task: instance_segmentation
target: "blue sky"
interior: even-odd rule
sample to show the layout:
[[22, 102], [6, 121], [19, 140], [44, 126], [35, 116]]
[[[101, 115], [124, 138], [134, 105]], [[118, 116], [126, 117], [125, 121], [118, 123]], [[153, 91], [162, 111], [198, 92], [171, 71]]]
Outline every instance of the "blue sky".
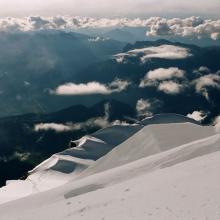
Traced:
[[65, 14], [74, 15], [101, 16], [146, 16], [156, 16], [175, 17], [173, 16], [183, 17], [191, 15], [200, 15], [206, 17], [218, 17], [220, 9], [220, 0], [151, 0], [27, 0], [0, 0], [0, 16], [27, 16], [31, 14], [46, 15], [61, 15]]

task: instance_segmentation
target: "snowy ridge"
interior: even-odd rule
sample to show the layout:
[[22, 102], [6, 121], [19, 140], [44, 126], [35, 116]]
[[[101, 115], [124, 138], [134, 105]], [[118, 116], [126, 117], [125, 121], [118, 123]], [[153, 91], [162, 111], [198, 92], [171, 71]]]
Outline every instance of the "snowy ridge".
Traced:
[[[220, 189], [219, 181], [220, 139], [220, 134], [217, 134], [212, 126], [201, 126], [193, 120], [174, 114], [162, 114], [143, 120], [140, 125], [126, 126], [114, 126], [100, 131], [90, 136], [85, 137], [75, 142], [77, 146], [55, 155], [34, 169], [27, 180], [11, 182], [8, 186], [0, 190], [0, 199], [2, 203], [16, 199], [9, 196], [17, 190], [25, 191], [16, 198], [24, 198], [0, 205], [0, 216], [5, 220], [20, 219], [25, 220], [46, 219], [51, 218], [55, 220], [65, 219], [151, 219], [155, 220], [162, 219], [172, 220], [181, 219], [194, 219], [198, 220], [205, 219], [219, 220], [220, 214], [220, 207], [214, 204], [219, 204], [220, 198], [217, 193]], [[33, 188], [28, 185], [28, 181], [32, 181], [41, 193], [33, 192]], [[97, 149], [98, 154], [96, 161], [93, 157]], [[50, 187], [44, 187], [45, 183], [50, 183]], [[75, 150], [84, 152], [76, 155]], [[102, 144], [106, 152], [98, 150], [102, 148]], [[87, 151], [90, 158], [85, 158]], [[11, 210], [15, 210], [12, 214]]]
[[[100, 158], [106, 154], [119, 144], [127, 139], [142, 128], [143, 126], [139, 125], [125, 126], [120, 126], [118, 125], [103, 129], [91, 135], [85, 136], [78, 140], [74, 141], [76, 147], [68, 149], [62, 152], [55, 154], [28, 173], [30, 174], [25, 181], [7, 181], [6, 187], [0, 188], [0, 204], [29, 195], [34, 193], [38, 193], [44, 191], [57, 187], [66, 183], [71, 180], [75, 179], [82, 171], [86, 169], [93, 164], [96, 160]], [[19, 188], [18, 187], [22, 189], [18, 193], [16, 189]], [[23, 190], [22, 186], [23, 182], [25, 186]], [[12, 192], [14, 193], [7, 193]]]
[[190, 123], [194, 124], [201, 125], [201, 123], [193, 119], [182, 115], [171, 113], [165, 113], [163, 114], [158, 114], [151, 117], [149, 117], [141, 121], [142, 126], [143, 125], [158, 124], [162, 124], [185, 123]]
[[193, 124], [186, 122], [187, 123], [182, 123], [160, 124], [159, 126], [155, 124], [150, 124], [144, 127], [138, 132], [121, 144], [88, 168], [85, 172], [99, 172], [116, 167], [126, 164], [141, 158], [148, 157], [148, 156], [172, 149], [174, 149], [182, 145], [193, 142], [193, 141], [208, 137], [215, 134], [213, 127], [204, 127]]

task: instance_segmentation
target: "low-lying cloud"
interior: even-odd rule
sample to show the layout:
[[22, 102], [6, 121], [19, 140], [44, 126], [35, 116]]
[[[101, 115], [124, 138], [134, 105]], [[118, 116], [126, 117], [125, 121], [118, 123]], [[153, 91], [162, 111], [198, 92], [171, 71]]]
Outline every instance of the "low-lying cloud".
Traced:
[[219, 39], [220, 35], [220, 20], [202, 19], [203, 18], [193, 16], [188, 18], [183, 19], [177, 18], [169, 19], [157, 17], [150, 18], [147, 23], [147, 25], [150, 29], [151, 30], [147, 31], [147, 36], [169, 36], [174, 37], [172, 36], [189, 37], [195, 37], [199, 39], [204, 37], [209, 38], [213, 40], [215, 40]]
[[127, 58], [134, 57], [138, 57], [142, 63], [144, 63], [150, 59], [155, 58], [166, 59], [173, 60], [180, 59], [184, 59], [188, 57], [192, 56], [192, 55], [189, 50], [189, 49], [183, 47], [171, 45], [159, 45], [161, 46], [152, 47], [148, 47], [140, 49], [137, 49], [131, 50], [125, 53], [120, 53], [115, 55], [114, 57], [118, 63], [123, 63], [127, 62]]
[[49, 131], [53, 131], [57, 133], [70, 132], [78, 131], [83, 129], [84, 130], [95, 127], [102, 128], [104, 128], [110, 126], [110, 124], [106, 119], [105, 117], [96, 117], [98, 118], [94, 118], [87, 120], [89, 121], [78, 123], [70, 123], [72, 122], [64, 123], [44, 123], [36, 124], [34, 128], [35, 133], [36, 132]]
[[188, 117], [195, 120], [200, 122], [206, 118], [207, 116], [207, 114], [203, 111], [194, 111], [194, 112], [187, 114], [187, 118]]
[[141, 99], [137, 101], [136, 105], [136, 109], [138, 116], [152, 116], [152, 112], [150, 111], [151, 107], [151, 102], [148, 100]]
[[202, 66], [192, 72], [194, 80], [188, 79], [186, 72], [176, 67], [164, 68], [160, 68], [152, 70], [146, 73], [146, 74], [141, 80], [139, 86], [140, 88], [151, 87], [156, 87], [158, 91], [161, 91], [167, 94], [174, 95], [183, 92], [188, 88], [189, 89], [195, 90], [196, 93], [200, 94], [205, 97], [209, 101], [211, 101], [209, 95], [211, 89], [220, 90], [220, 71], [213, 73], [210, 70], [210, 69], [204, 66]]
[[67, 132], [77, 130], [81, 129], [79, 128], [81, 127], [77, 124], [68, 123], [64, 124], [58, 123], [40, 123], [35, 125], [34, 129], [36, 132], [43, 131], [47, 131], [52, 130], [58, 132], [56, 133], [63, 132]]
[[35, 125], [34, 127], [34, 131], [36, 132], [49, 131], [53, 131], [57, 133], [70, 132], [78, 131], [81, 130], [85, 130], [93, 128], [104, 128], [115, 125], [120, 125], [125, 126], [129, 124], [125, 121], [116, 120], [110, 122], [110, 111], [111, 107], [109, 103], [106, 103], [104, 107], [104, 116], [97, 117], [88, 119], [87, 121], [83, 122], [74, 123], [70, 122], [64, 123], [40, 123]]
[[193, 73], [197, 75], [198, 76], [202, 76], [203, 74], [207, 74], [211, 72], [209, 68], [205, 66], [203, 66], [199, 67], [199, 68], [194, 70]]
[[210, 74], [203, 76], [200, 77], [195, 80], [194, 81], [196, 92], [202, 94], [208, 101], [209, 99], [209, 94], [208, 89], [211, 88], [220, 89], [220, 73], [219, 71], [216, 73]]
[[172, 81], [163, 81], [165, 82], [161, 82], [158, 87], [158, 90], [163, 92], [167, 94], [174, 95], [181, 93], [184, 88], [182, 85], [176, 82]]
[[172, 67], [168, 68], [160, 68], [153, 70], [149, 71], [142, 80], [141, 79], [140, 86], [141, 88], [145, 87], [149, 85], [155, 85], [157, 81], [169, 80], [175, 78], [180, 78], [180, 79], [184, 77], [185, 73], [185, 71], [175, 67]]
[[185, 73], [186, 72], [178, 68], [174, 67], [172, 67], [165, 69], [166, 68], [161, 68], [153, 70], [148, 72], [148, 78], [151, 80], [162, 80], [176, 78], [183, 78]]
[[152, 116], [155, 110], [161, 107], [162, 106], [162, 102], [159, 100], [154, 98], [152, 99], [139, 99], [136, 104], [136, 109], [137, 115], [139, 118], [143, 118]]
[[178, 79], [183, 79], [185, 75], [185, 71], [175, 67], [171, 67], [166, 69], [165, 68], [161, 68], [149, 71], [141, 81], [139, 85], [140, 88], [143, 88], [151, 86], [156, 87], [158, 91], [161, 91], [167, 94], [174, 95], [179, 93], [183, 91], [185, 87], [186, 86], [176, 81], [173, 80]]
[[102, 84], [98, 82], [92, 82], [76, 84], [77, 83], [67, 83], [59, 86], [53, 91], [51, 91], [52, 94], [61, 95], [86, 95], [97, 94], [108, 95], [114, 93], [118, 93], [123, 91], [126, 90], [130, 83], [128, 81], [119, 79], [117, 79], [115, 80], [109, 84]]

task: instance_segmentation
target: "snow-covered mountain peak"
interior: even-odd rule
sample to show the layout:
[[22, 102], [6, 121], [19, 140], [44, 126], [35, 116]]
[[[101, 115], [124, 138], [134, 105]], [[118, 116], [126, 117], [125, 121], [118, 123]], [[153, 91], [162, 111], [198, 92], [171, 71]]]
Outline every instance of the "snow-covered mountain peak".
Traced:
[[[184, 195], [184, 202], [187, 211], [193, 211], [193, 206], [187, 206], [194, 197], [200, 198], [200, 202], [206, 203], [206, 199], [212, 191], [212, 189], [216, 191], [219, 185], [217, 179], [213, 182], [219, 170], [216, 162], [220, 157], [220, 134], [216, 134], [213, 126], [203, 126], [191, 119], [177, 114], [160, 114], [143, 120], [139, 124], [122, 126], [111, 126], [74, 142], [73, 147], [62, 152], [56, 154], [36, 167], [25, 181], [10, 181], [8, 185], [0, 190], [0, 203], [5, 203], [0, 206], [0, 213], [4, 220], [19, 218], [26, 220], [33, 219], [46, 219], [50, 217], [56, 220], [62, 219], [67, 220], [71, 218], [96, 219], [102, 219], [103, 215], [108, 219], [145, 219], [145, 211], [145, 202], [149, 202], [147, 198], [150, 193], [156, 202], [150, 205], [159, 213], [149, 212], [152, 220], [161, 219], [157, 216], [169, 216], [165, 219], [174, 220], [180, 214], [181, 219], [189, 219], [187, 214], [177, 212], [182, 205], [178, 198], [174, 204], [171, 198], [166, 201], [167, 205], [174, 215], [170, 214], [166, 209], [156, 209], [158, 205], [162, 206], [160, 198], [155, 190], [155, 184], [159, 184], [161, 193], [165, 195], [167, 190], [175, 197]], [[124, 210], [135, 210], [133, 218], [125, 212], [118, 212], [116, 206], [120, 206]], [[171, 183], [177, 185], [180, 181], [182, 185], [178, 190], [169, 188]], [[199, 220], [204, 217], [196, 213], [194, 219]], [[204, 182], [197, 188], [197, 179]], [[207, 205], [207, 213], [214, 213]], [[59, 210], [59, 215], [55, 214], [52, 210]], [[213, 214], [211, 220], [219, 220]], [[216, 197], [216, 201], [220, 202], [220, 198]], [[139, 200], [142, 204], [138, 209]], [[164, 180], [166, 185], [160, 185]], [[210, 173], [204, 172], [206, 168]], [[11, 213], [9, 209], [16, 210]], [[152, 213], [156, 214], [154, 218]], [[166, 181], [168, 177], [170, 181]]]
[[162, 114], [158, 114], [151, 117], [146, 118], [141, 121], [141, 124], [145, 125], [154, 124], [161, 124], [178, 123], [191, 123], [199, 125], [202, 125], [199, 122], [192, 119], [188, 117], [182, 115], [171, 113], [166, 113]]

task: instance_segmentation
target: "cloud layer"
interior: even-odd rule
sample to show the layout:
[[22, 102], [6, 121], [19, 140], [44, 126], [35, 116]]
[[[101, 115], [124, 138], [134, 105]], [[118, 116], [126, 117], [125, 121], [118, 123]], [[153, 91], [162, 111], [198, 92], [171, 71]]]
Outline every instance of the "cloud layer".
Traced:
[[215, 40], [219, 39], [220, 35], [220, 20], [213, 20], [209, 19], [205, 20], [199, 17], [197, 17], [193, 16], [188, 18], [182, 19], [178, 18], [168, 19], [157, 17], [152, 18], [148, 20], [148, 24], [147, 24], [150, 29], [151, 30], [147, 31], [147, 36], [174, 36], [189, 37], [193, 37], [200, 38], [207, 37], [212, 39]]
[[67, 132], [76, 130], [80, 130], [80, 126], [76, 124], [68, 123], [64, 124], [58, 123], [40, 123], [35, 125], [34, 129], [36, 132], [43, 131], [47, 131], [52, 130], [57, 132], [58, 133], [63, 132]]
[[164, 92], [164, 93], [173, 95], [181, 93], [182, 89], [183, 91], [183, 86], [180, 84], [176, 82], [172, 81], [163, 81], [165, 82], [161, 82], [158, 87], [158, 90]]
[[112, 93], [117, 93], [127, 89], [128, 85], [129, 87], [129, 82], [124, 80], [118, 79], [117, 79], [109, 84], [102, 84], [98, 82], [90, 82], [83, 84], [84, 83], [79, 84], [71, 83], [67, 83], [63, 85], [58, 86], [54, 91], [51, 91], [52, 94], [61, 95], [84, 95], [97, 94], [108, 95]]
[[155, 36], [159, 37], [168, 36], [190, 37], [201, 38], [209, 38], [213, 40], [216, 40], [220, 38], [220, 19], [213, 20], [211, 19], [203, 19], [195, 16], [183, 19], [179, 18], [168, 19], [159, 17], [151, 17], [146, 19], [134, 18], [136, 19], [126, 18], [103, 18], [81, 17], [61, 16], [47, 17], [33, 16], [22, 18], [15, 18], [9, 17], [0, 19], [0, 31], [10, 32], [19, 31], [28, 31], [51, 30], [57, 30], [74, 31], [78, 29], [85, 28], [103, 28], [126, 27], [146, 27], [146, 36]]

